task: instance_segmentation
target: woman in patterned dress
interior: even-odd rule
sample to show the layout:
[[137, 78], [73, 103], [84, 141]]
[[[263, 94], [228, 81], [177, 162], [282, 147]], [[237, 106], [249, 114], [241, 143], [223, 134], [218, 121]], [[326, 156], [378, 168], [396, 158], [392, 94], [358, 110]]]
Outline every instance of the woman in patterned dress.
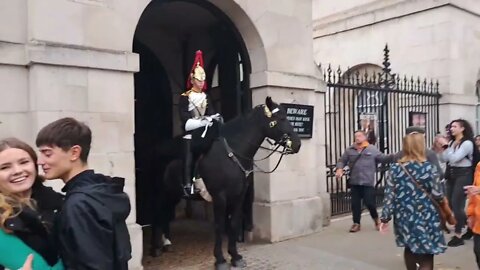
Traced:
[[413, 133], [404, 137], [403, 142], [404, 157], [392, 165], [386, 185], [384, 203], [381, 219], [380, 231], [383, 232], [387, 229], [389, 220], [394, 217], [394, 230], [397, 246], [404, 247], [404, 259], [407, 270], [415, 270], [419, 264], [421, 270], [433, 269], [434, 261], [434, 256], [444, 252], [446, 248], [445, 239], [442, 231], [439, 214], [431, 200], [413, 181], [417, 182], [422, 188], [431, 194], [434, 199], [441, 200], [443, 195], [436, 168], [426, 159], [425, 148], [425, 140], [423, 134]]

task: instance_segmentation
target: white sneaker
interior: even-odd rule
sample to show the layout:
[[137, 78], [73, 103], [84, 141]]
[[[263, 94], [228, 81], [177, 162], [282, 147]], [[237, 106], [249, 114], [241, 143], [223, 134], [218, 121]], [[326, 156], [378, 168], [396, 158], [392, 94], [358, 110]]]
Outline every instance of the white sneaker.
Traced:
[[212, 202], [212, 198], [207, 189], [202, 178], [196, 178], [194, 183], [196, 188], [199, 190], [199, 193], [202, 198], [206, 201], [208, 202]]

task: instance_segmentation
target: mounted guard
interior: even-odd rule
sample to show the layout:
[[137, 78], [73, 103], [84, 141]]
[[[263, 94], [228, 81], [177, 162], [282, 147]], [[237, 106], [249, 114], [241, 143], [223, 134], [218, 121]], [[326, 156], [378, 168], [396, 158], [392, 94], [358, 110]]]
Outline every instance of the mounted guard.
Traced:
[[[186, 83], [187, 91], [181, 94], [179, 102], [179, 113], [185, 135], [183, 136], [184, 142], [184, 157], [183, 161], [184, 167], [184, 173], [183, 177], [184, 185], [184, 194], [187, 198], [198, 193], [206, 200], [211, 200], [206, 190], [202, 180], [196, 173], [194, 175], [196, 161], [199, 156], [198, 151], [192, 151], [192, 134], [199, 134], [199, 136], [193, 136], [195, 140], [203, 140], [206, 136], [209, 128], [212, 127], [214, 120], [218, 121], [222, 120], [220, 114], [214, 112], [213, 106], [206, 92], [207, 86], [202, 53], [199, 49], [196, 53], [192, 68]], [[195, 185], [191, 185], [194, 181]]]

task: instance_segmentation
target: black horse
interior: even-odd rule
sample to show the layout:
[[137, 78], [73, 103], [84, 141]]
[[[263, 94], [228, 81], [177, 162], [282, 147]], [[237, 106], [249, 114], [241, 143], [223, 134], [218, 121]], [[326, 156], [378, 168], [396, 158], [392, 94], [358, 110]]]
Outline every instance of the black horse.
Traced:
[[[243, 204], [249, 183], [247, 179], [249, 174], [253, 171], [253, 158], [266, 137], [274, 140], [276, 144], [284, 147], [284, 153], [291, 154], [299, 152], [301, 144], [300, 139], [287, 119], [285, 110], [279, 105], [273, 102], [271, 98], [267, 96], [265, 104], [257, 106], [245, 116], [238, 117], [228, 122], [220, 128], [219, 136], [212, 144], [208, 151], [202, 155], [198, 162], [198, 169], [213, 200], [215, 227], [215, 243], [214, 252], [216, 269], [220, 270], [229, 268], [224, 256], [222, 248], [222, 237], [227, 228], [228, 240], [228, 252], [231, 257], [231, 265], [237, 267], [246, 267], [246, 263], [237, 250], [237, 241], [241, 225]], [[182, 165], [180, 161], [176, 160], [167, 165], [164, 176], [164, 204], [178, 203], [182, 194], [181, 186], [182, 180]], [[168, 236], [169, 228], [163, 224], [161, 229]], [[167, 219], [173, 217], [172, 206], [170, 208]], [[153, 236], [152, 241], [159, 241], [159, 234]]]

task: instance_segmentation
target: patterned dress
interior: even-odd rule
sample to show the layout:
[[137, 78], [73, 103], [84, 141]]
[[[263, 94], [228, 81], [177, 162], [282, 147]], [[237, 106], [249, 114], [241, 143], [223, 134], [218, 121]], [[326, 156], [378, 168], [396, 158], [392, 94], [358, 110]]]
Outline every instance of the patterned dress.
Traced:
[[[416, 186], [398, 163], [392, 165], [389, 176], [386, 183], [384, 202], [381, 218], [382, 221], [394, 218], [394, 230], [397, 246], [402, 247], [408, 247], [413, 253], [420, 254], [438, 254], [443, 253], [446, 249], [445, 239], [441, 228], [439, 215], [436, 208], [426, 194]], [[431, 193], [436, 198], [441, 198], [443, 195], [436, 168], [427, 161], [423, 163], [411, 162], [405, 163], [404, 166], [408, 171], [424, 189]]]

